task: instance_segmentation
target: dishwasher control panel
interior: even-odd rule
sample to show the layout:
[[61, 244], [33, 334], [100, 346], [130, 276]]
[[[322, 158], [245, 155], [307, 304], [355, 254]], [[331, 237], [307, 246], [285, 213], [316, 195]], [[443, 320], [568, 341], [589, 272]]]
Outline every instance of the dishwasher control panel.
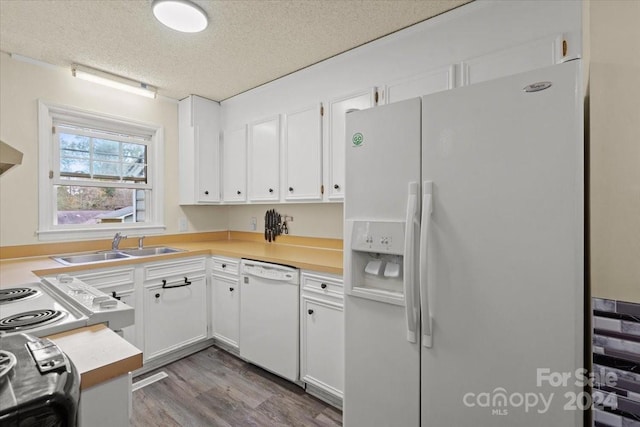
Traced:
[[243, 282], [248, 284], [251, 276], [259, 278], [282, 282], [295, 283], [299, 282], [299, 270], [287, 266], [283, 266], [276, 264], [248, 261], [242, 261], [241, 273], [244, 277]]

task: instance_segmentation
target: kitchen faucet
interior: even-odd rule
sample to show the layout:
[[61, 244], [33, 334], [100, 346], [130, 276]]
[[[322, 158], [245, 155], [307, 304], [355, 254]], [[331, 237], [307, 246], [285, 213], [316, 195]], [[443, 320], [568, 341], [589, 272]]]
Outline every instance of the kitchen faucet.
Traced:
[[123, 236], [120, 232], [116, 232], [112, 242], [112, 250], [119, 250], [119, 244], [122, 239], [126, 239], [128, 237], [124, 235]]

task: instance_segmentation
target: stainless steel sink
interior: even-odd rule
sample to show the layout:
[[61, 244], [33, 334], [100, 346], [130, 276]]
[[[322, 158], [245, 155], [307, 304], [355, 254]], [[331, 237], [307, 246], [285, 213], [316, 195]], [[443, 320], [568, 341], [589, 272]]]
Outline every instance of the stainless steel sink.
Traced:
[[168, 247], [148, 247], [150, 248], [134, 249], [123, 249], [118, 252], [134, 257], [140, 257], [156, 255], [174, 253], [179, 252], [183, 252], [184, 250]]
[[73, 265], [93, 263], [130, 258], [142, 257], [181, 252], [185, 250], [168, 247], [148, 247], [150, 248], [134, 249], [125, 249], [114, 251], [102, 251], [90, 253], [62, 256], [53, 256], [51, 258], [60, 263], [66, 265]]
[[56, 257], [51, 257], [55, 260], [63, 264], [68, 265], [73, 265], [90, 263], [106, 261], [126, 258], [130, 258], [131, 256], [120, 252], [112, 251], [106, 251], [104, 252], [98, 252], [94, 253], [73, 255]]

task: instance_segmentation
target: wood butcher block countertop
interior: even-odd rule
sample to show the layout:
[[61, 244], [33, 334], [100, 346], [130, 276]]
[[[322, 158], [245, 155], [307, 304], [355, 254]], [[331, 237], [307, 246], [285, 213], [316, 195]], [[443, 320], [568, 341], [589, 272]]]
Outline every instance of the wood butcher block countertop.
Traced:
[[143, 366], [142, 352], [104, 325], [100, 324], [81, 328], [53, 335], [47, 337], [60, 347], [73, 362], [81, 376], [81, 390], [83, 390], [129, 373]]

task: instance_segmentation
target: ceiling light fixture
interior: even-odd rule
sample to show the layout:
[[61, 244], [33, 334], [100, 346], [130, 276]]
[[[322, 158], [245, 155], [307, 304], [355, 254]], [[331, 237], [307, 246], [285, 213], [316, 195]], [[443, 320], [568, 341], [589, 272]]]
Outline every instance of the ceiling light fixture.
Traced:
[[156, 98], [156, 88], [147, 85], [143, 83], [132, 80], [126, 78], [87, 67], [78, 65], [72, 65], [72, 75], [80, 79], [100, 84], [109, 87], [151, 98]]
[[208, 23], [207, 15], [204, 10], [194, 3], [187, 0], [153, 0], [152, 5], [152, 10], [154, 15], [161, 23], [170, 28], [182, 32], [193, 33], [202, 31], [207, 27]]

